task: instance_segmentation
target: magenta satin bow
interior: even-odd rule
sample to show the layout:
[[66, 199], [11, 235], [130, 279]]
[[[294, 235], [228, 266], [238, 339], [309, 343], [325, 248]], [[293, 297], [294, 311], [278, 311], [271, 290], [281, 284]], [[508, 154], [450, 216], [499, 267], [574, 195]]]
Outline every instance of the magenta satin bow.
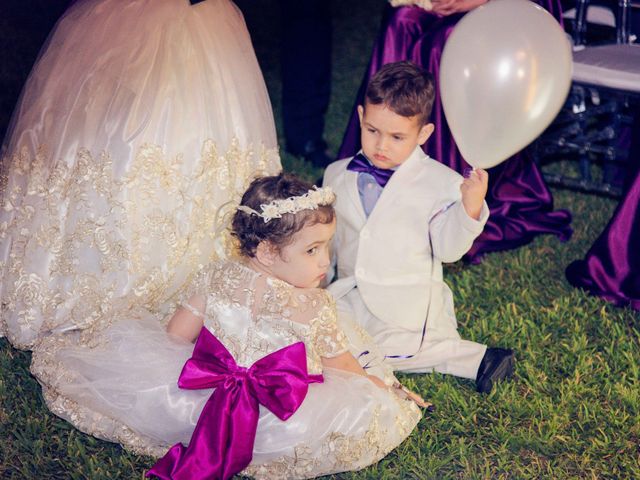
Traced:
[[154, 475], [164, 480], [228, 479], [245, 468], [251, 462], [259, 414], [259, 404], [263, 405], [282, 420], [288, 419], [301, 405], [307, 393], [309, 383], [322, 382], [322, 375], [307, 375], [305, 345], [301, 342], [295, 343], [270, 354], [257, 361], [249, 368], [238, 366], [230, 353], [204, 326], [197, 340], [192, 357], [185, 364], [178, 381], [179, 388], [188, 389], [215, 389], [203, 408], [188, 447], [184, 447], [181, 443], [174, 445], [149, 471], [146, 476]]

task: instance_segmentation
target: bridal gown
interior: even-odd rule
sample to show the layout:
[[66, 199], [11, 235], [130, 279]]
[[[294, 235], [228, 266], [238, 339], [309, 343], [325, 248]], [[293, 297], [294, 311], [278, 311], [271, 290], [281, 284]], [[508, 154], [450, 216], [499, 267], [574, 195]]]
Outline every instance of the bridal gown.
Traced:
[[228, 0], [208, 0], [192, 5], [186, 0], [78, 0], [57, 23], [27, 81], [17, 105], [1, 151], [2, 169], [0, 212], [0, 336], [6, 336], [15, 347], [30, 349], [45, 336], [78, 329], [84, 333], [79, 342], [86, 342], [119, 312], [144, 308], [161, 318], [172, 306], [188, 276], [201, 266], [226, 254], [228, 238], [218, 228], [254, 176], [280, 171], [275, 129], [270, 102], [243, 18], [236, 6]]

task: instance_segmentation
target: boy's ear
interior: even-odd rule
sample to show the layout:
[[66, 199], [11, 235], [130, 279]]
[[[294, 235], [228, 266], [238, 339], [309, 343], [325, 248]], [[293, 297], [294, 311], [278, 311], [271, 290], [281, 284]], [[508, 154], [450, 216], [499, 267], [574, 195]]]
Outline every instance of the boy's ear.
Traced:
[[422, 145], [427, 141], [434, 131], [435, 127], [433, 123], [427, 123], [421, 127], [418, 138], [418, 145]]
[[260, 242], [256, 248], [255, 258], [262, 264], [266, 266], [271, 266], [274, 262], [278, 253], [274, 245], [270, 242], [265, 240]]
[[363, 105], [358, 105], [357, 108], [357, 110], [359, 118], [360, 126], [362, 126], [363, 116], [364, 112], [364, 108]]

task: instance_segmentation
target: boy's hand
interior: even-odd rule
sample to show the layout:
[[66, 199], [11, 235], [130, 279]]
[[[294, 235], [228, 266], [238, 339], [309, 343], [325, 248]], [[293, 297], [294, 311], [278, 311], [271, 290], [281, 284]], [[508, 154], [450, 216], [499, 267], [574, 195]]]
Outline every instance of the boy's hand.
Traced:
[[470, 173], [463, 181], [460, 188], [462, 196], [462, 202], [466, 212], [470, 217], [476, 220], [479, 220], [483, 204], [488, 188], [488, 173], [482, 169], [473, 169]]

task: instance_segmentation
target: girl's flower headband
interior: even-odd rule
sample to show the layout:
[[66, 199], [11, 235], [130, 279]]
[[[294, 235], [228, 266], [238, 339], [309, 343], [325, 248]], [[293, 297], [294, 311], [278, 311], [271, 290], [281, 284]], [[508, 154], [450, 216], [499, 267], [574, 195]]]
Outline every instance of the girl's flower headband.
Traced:
[[258, 212], [244, 205], [237, 206], [238, 209], [250, 215], [255, 215], [261, 217], [265, 223], [275, 218], [281, 218], [283, 214], [290, 213], [294, 214], [303, 210], [315, 210], [319, 206], [332, 204], [335, 199], [335, 195], [330, 187], [323, 187], [321, 188], [315, 187], [303, 195], [290, 197], [285, 199], [278, 199], [266, 204], [259, 205], [262, 212]]

